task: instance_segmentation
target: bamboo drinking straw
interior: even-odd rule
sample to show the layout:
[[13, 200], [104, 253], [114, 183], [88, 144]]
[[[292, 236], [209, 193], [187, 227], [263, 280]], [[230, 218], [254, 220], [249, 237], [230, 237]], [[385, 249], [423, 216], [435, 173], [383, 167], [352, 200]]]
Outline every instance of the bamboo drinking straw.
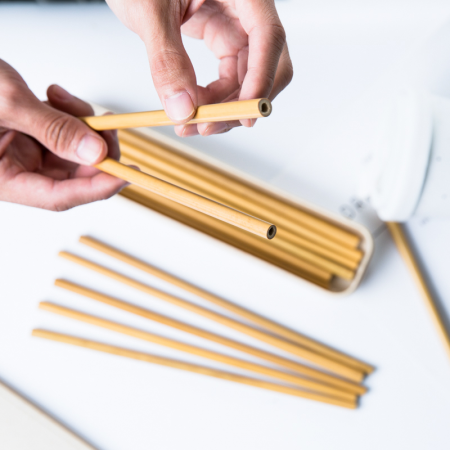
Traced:
[[360, 238], [356, 235], [301, 209], [297, 206], [284, 199], [245, 181], [244, 180], [196, 158], [176, 150], [172, 148], [168, 149], [144, 136], [128, 130], [120, 130], [119, 135], [120, 141], [140, 149], [144, 149], [146, 153], [151, 153], [156, 155], [160, 158], [168, 160], [172, 163], [180, 166], [196, 175], [207, 179], [254, 201], [263, 204], [281, 216], [286, 217], [297, 224], [306, 237], [317, 240], [317, 242], [333, 246], [333, 242], [336, 243], [336, 248], [340, 248], [342, 245], [354, 248], [359, 245]]
[[32, 333], [33, 336], [73, 345], [138, 360], [192, 372], [256, 387], [262, 388], [286, 394], [318, 401], [344, 407], [353, 409], [357, 407], [356, 401], [352, 402], [318, 394], [283, 385], [239, 375], [202, 366], [162, 357], [150, 354], [131, 350], [81, 338], [39, 329], [35, 329]]
[[359, 395], [364, 394], [368, 390], [363, 386], [337, 377], [305, 365], [298, 362], [225, 337], [171, 318], [155, 312], [112, 297], [65, 280], [56, 280], [55, 285], [80, 295], [90, 298], [94, 300], [167, 326], [217, 343], [270, 362], [293, 371], [296, 375], [323, 382], [328, 385], [352, 394]]
[[276, 334], [317, 352], [318, 353], [358, 369], [366, 373], [371, 373], [374, 369], [372, 366], [349, 356], [316, 341], [282, 325], [234, 303], [219, 297], [203, 289], [162, 270], [128, 254], [91, 237], [85, 236], [81, 236], [79, 242], [121, 261], [193, 294], [227, 310]]
[[181, 222], [245, 251], [255, 256], [325, 288], [329, 289], [332, 277], [331, 273], [318, 268], [270, 245], [266, 245], [267, 242], [254, 235], [196, 211], [144, 190], [136, 186], [129, 186], [120, 192], [125, 197], [144, 205]]
[[[246, 119], [253, 119], [266, 117], [270, 115], [272, 111], [272, 106], [270, 100], [264, 98], [259, 99], [215, 104], [199, 106], [195, 115], [188, 123], [189, 124], [216, 122]], [[146, 127], [150, 127], [172, 125], [177, 125], [166, 114], [164, 110], [152, 111], [123, 114], [115, 114], [100, 116], [81, 117], [80, 119], [92, 128], [96, 130], [106, 130], [126, 128]]]
[[[280, 248], [300, 258], [346, 279], [351, 279], [355, 276], [353, 270], [358, 267], [361, 254], [360, 250], [348, 249], [355, 254], [351, 256], [345, 256], [308, 240], [295, 235], [286, 229], [281, 228], [278, 232], [277, 240], [272, 243], [273, 246]], [[279, 226], [286, 226], [282, 218], [276, 217], [264, 208], [242, 198], [236, 198], [230, 202], [230, 195], [229, 191], [222, 190], [218, 193], [211, 190], [211, 186], [205, 187], [204, 185], [199, 188], [198, 180], [192, 175], [190, 182], [186, 183], [182, 176], [174, 177], [168, 166], [165, 171], [163, 171], [152, 167], [137, 158], [130, 158], [125, 155], [121, 160], [126, 164], [137, 164], [145, 172], [186, 189], [231, 207], [236, 208], [248, 214], [254, 214], [264, 220], [269, 220], [269, 215], [276, 219]], [[289, 223], [288, 228], [293, 226]]]
[[64, 258], [116, 280], [129, 286], [153, 296], [222, 324], [285, 351], [323, 367], [332, 372], [336, 373], [353, 381], [358, 382], [362, 380], [363, 376], [362, 372], [325, 357], [284, 339], [270, 334], [220, 314], [157, 289], [92, 262], [80, 257], [67, 252], [60, 252], [59, 255]]
[[107, 158], [94, 166], [107, 173], [134, 184], [164, 197], [208, 215], [265, 238], [272, 239], [276, 233], [276, 227], [266, 222], [196, 194], [122, 164], [110, 158]]
[[350, 401], [355, 401], [355, 395], [340, 390], [313, 380], [308, 380], [289, 373], [284, 372], [268, 367], [219, 353], [171, 339], [104, 319], [97, 316], [93, 316], [85, 313], [48, 302], [41, 302], [38, 308], [77, 320], [140, 339], [212, 360], [264, 375], [292, 384], [315, 391], [322, 394]]
[[405, 233], [401, 224], [394, 222], [386, 222], [387, 226], [396, 245], [399, 251], [410, 271], [425, 301], [427, 307], [446, 351], [450, 358], [450, 337], [444, 320], [439, 309], [438, 305], [432, 295], [420, 268], [419, 264], [409, 243]]

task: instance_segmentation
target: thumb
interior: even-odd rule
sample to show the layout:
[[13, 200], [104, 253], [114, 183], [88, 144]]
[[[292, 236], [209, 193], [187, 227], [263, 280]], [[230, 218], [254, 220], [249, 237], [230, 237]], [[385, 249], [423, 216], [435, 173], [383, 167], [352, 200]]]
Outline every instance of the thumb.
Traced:
[[197, 107], [197, 86], [195, 73], [191, 62], [182, 42], [179, 19], [177, 14], [168, 14], [164, 9], [160, 14], [156, 13], [157, 17], [154, 21], [149, 34], [142, 36], [147, 49], [152, 77], [156, 89], [165, 110], [170, 119], [177, 123], [184, 123], [194, 117]]
[[93, 165], [100, 162], [107, 156], [108, 150], [107, 145], [101, 136], [78, 119], [66, 113], [57, 110], [46, 104], [41, 102], [37, 98], [24, 106], [17, 111], [19, 120], [14, 121], [18, 125], [14, 128], [33, 137], [52, 152], [61, 158], [67, 160], [84, 165]]

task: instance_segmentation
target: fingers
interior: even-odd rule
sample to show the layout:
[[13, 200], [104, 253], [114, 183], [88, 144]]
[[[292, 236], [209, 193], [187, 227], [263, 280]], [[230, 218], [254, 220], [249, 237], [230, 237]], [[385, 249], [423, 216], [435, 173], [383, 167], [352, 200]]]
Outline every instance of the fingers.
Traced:
[[[50, 105], [59, 110], [76, 117], [91, 116], [95, 113], [91, 105], [76, 97], [68, 92], [60, 86], [54, 84], [47, 89], [47, 94]], [[108, 156], [118, 160], [120, 156], [119, 144], [117, 140], [117, 134], [116, 130], [110, 130], [108, 131], [103, 131], [98, 133], [103, 137], [107, 145], [108, 151]]]
[[187, 11], [180, 10], [182, 2], [154, 2], [148, 7], [151, 11], [149, 17], [150, 26], [145, 26], [140, 34], [146, 46], [153, 80], [156, 89], [166, 112], [170, 119], [176, 123], [184, 123], [194, 116], [197, 106], [197, 86], [195, 73], [191, 62], [184, 48], [180, 30], [182, 18]]
[[[198, 101], [199, 105], [218, 103], [222, 102], [239, 89], [238, 72], [237, 70], [238, 58], [235, 56], [221, 58], [219, 65], [219, 79], [209, 84], [206, 88], [204, 87], [198, 86]], [[201, 134], [205, 136], [204, 132], [209, 124], [201, 124], [197, 125], [180, 125], [175, 127], [175, 132], [181, 137], [186, 137]]]
[[73, 207], [92, 202], [109, 198], [119, 192], [127, 183], [121, 180], [101, 172], [90, 178], [85, 177], [66, 180], [56, 180], [37, 173], [22, 172], [3, 186], [2, 187], [2, 200], [55, 211], [63, 211]]
[[[61, 158], [80, 164], [93, 165], [101, 161], [106, 157], [108, 150], [106, 142], [100, 135], [76, 118], [39, 101], [36, 97], [28, 92], [19, 92], [20, 100], [8, 110], [7, 121], [9, 127], [33, 137], [52, 152]], [[80, 101], [74, 101], [71, 95], [60, 88], [53, 87], [50, 91], [52, 96], [52, 100], [62, 105], [72, 102], [77, 106], [72, 110], [76, 113], [86, 111], [81, 106]]]
[[[285, 32], [278, 17], [273, 0], [241, 0], [238, 4], [238, 12], [243, 27], [249, 38], [249, 45], [247, 69], [242, 85], [240, 100], [245, 100], [270, 96], [277, 76], [279, 60], [283, 53], [286, 61], [289, 57], [287, 52]], [[283, 68], [284, 72], [278, 76], [280, 88], [282, 80], [286, 86], [290, 82], [292, 75], [292, 65], [285, 62]], [[252, 126], [255, 122], [247, 119], [240, 122], [245, 126]]]

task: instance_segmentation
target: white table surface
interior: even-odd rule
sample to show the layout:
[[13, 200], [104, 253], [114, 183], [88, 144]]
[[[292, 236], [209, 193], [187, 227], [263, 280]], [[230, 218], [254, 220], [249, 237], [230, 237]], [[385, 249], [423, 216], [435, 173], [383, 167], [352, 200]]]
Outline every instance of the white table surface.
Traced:
[[[367, 208], [356, 212], [356, 219], [366, 223], [376, 234], [376, 252], [361, 287], [349, 298], [337, 298], [314, 288], [290, 274], [120, 197], [57, 214], [0, 202], [0, 377], [102, 450], [149, 449], [368, 449], [445, 449], [449, 448], [450, 388], [450, 364], [415, 286], [388, 236]], [[328, 2], [278, 2], [279, 12], [286, 27], [296, 75], [292, 84], [275, 102], [273, 116], [252, 130], [239, 129], [220, 137], [188, 139], [189, 144], [228, 163], [330, 209], [352, 211], [359, 162], [370, 141], [363, 132], [371, 114], [365, 106], [387, 82], [398, 61], [422, 61], [417, 55], [437, 56], [433, 89], [448, 94], [445, 74], [450, 72], [440, 55], [446, 53], [450, 4], [442, 1]], [[101, 238], [175, 274], [376, 365], [377, 371], [366, 381], [370, 389], [357, 410], [351, 411], [134, 361], [31, 338], [30, 331], [37, 326], [202, 363], [204, 361], [37, 310], [38, 301], [49, 300], [231, 354], [238, 354], [65, 292], [52, 286], [54, 278], [63, 277], [247, 342], [253, 340], [129, 289], [57, 258], [58, 250], [71, 250], [175, 293], [179, 291], [80, 245], [76, 241], [82, 233]], [[106, 6], [0, 6], [0, 57], [17, 68], [37, 95], [44, 99], [46, 87], [55, 81], [81, 97], [122, 112], [160, 108], [150, 77], [143, 44], [115, 18]], [[450, 260], [449, 221], [417, 220], [409, 224], [412, 235], [440, 296], [450, 312]], [[217, 64], [202, 52], [202, 42], [185, 40], [202, 84], [214, 80]], [[420, 50], [420, 45], [444, 25], [439, 37]]]

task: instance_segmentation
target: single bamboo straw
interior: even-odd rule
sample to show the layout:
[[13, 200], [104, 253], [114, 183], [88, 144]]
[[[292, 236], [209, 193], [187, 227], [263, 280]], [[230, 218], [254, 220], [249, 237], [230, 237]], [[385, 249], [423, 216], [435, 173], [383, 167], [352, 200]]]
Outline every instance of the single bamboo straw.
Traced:
[[276, 233], [276, 227], [266, 222], [203, 197], [132, 168], [118, 162], [110, 158], [107, 158], [94, 166], [107, 173], [134, 184], [144, 188], [164, 197], [208, 215], [265, 238], [272, 239]]
[[274, 378], [292, 384], [315, 391], [315, 392], [350, 401], [355, 401], [355, 395], [340, 390], [313, 380], [308, 380], [289, 373], [284, 372], [265, 366], [243, 360], [188, 344], [114, 322], [95, 316], [84, 313], [49, 302], [41, 302], [38, 308], [57, 314], [117, 332], [160, 345], [226, 364]]
[[228, 190], [232, 190], [243, 196], [247, 197], [254, 202], [260, 202], [281, 216], [286, 217], [296, 223], [306, 238], [316, 239], [318, 243], [328, 244], [331, 248], [339, 248], [343, 245], [352, 248], [356, 248], [361, 240], [358, 236], [306, 211], [302, 210], [288, 201], [246, 181], [207, 163], [201, 160], [171, 148], [164, 148], [160, 143], [156, 143], [141, 134], [127, 130], [120, 130], [119, 139], [153, 154], [158, 154], [159, 157], [167, 159], [172, 163], [180, 165], [197, 176], [204, 177], [224, 187]]
[[[332, 249], [312, 240], [298, 235], [299, 225], [290, 218], [276, 212], [272, 209], [252, 198], [243, 196], [241, 192], [236, 192], [226, 186], [220, 185], [213, 179], [208, 179], [190, 171], [184, 165], [180, 165], [171, 159], [163, 159], [158, 153], [154, 154], [129, 144], [121, 139], [120, 145], [123, 163], [139, 165], [140, 169], [150, 174], [214, 200], [263, 219], [270, 222], [275, 218], [283, 233], [281, 240], [310, 250], [341, 263], [351, 269], [356, 269], [362, 257], [362, 252], [356, 249], [334, 244]], [[280, 235], [278, 235], [276, 240], [280, 242]]]
[[285, 351], [323, 367], [332, 372], [336, 373], [353, 381], [360, 382], [364, 374], [360, 371], [349, 367], [318, 354], [296, 344], [279, 337], [269, 334], [228, 317], [164, 292], [114, 271], [68, 252], [60, 252], [58, 255], [64, 258], [116, 280], [129, 286], [153, 296], [222, 324]]
[[367, 373], [371, 373], [374, 369], [372, 366], [349, 356], [316, 341], [282, 325], [234, 303], [219, 297], [203, 289], [132, 256], [89, 236], [81, 236], [79, 242], [121, 261], [193, 294], [227, 310], [276, 334], [317, 352], [318, 353]]
[[247, 252], [255, 256], [329, 290], [332, 274], [309, 264], [279, 249], [266, 245], [267, 242], [252, 234], [210, 217], [157, 195], [151, 193], [136, 186], [129, 186], [121, 191], [121, 195], [185, 224]]
[[[300, 258], [346, 279], [352, 279], [354, 276], [354, 270], [358, 267], [361, 254], [359, 250], [350, 249], [348, 250], [355, 253], [356, 258], [354, 259], [336, 252], [303, 238], [297, 236], [285, 229], [278, 230], [277, 240], [271, 243], [275, 247], [280, 248]], [[229, 191], [222, 190], [218, 193], [211, 190], [211, 186], [200, 186], [193, 175], [191, 182], [187, 183], [179, 177], [174, 177], [169, 168], [165, 171], [153, 168], [146, 163], [142, 163], [141, 159], [128, 157], [126, 154], [120, 159], [126, 164], [137, 164], [144, 172], [168, 182], [175, 184], [181, 187], [231, 207], [236, 208], [248, 214], [254, 214], [266, 221], [270, 217], [275, 218], [279, 226], [286, 226], [283, 220], [258, 205], [244, 199], [230, 200]]]
[[[257, 99], [253, 100], [241, 101], [199, 106], [195, 115], [188, 123], [189, 124], [216, 122], [246, 119], [253, 119], [266, 117], [270, 115], [272, 110], [272, 106], [270, 100], [266, 99]], [[106, 130], [126, 128], [147, 127], [151, 127], [171, 125], [175, 124], [167, 115], [163, 109], [156, 111], [152, 111], [123, 114], [116, 114], [100, 116], [81, 117], [80, 119], [92, 128], [96, 130]]]
[[396, 245], [399, 251], [410, 271], [416, 283], [428, 309], [448, 356], [450, 357], [450, 337], [444, 320], [442, 316], [438, 305], [432, 295], [422, 272], [419, 264], [409, 243], [405, 233], [401, 224], [394, 222], [386, 222], [387, 226]]
[[33, 336], [73, 345], [138, 360], [192, 372], [256, 387], [262, 388], [286, 394], [318, 401], [348, 408], [355, 409], [358, 404], [347, 401], [306, 391], [291, 387], [252, 378], [210, 368], [150, 354], [131, 350], [81, 338], [39, 329], [35, 329], [32, 333]]
[[298, 362], [225, 337], [160, 314], [155, 312], [112, 297], [65, 280], [56, 280], [55, 285], [80, 295], [90, 298], [94, 300], [167, 326], [211, 341], [273, 363], [290, 370], [300, 376], [322, 382], [337, 389], [353, 394], [358, 395], [364, 394], [368, 390], [363, 386], [337, 377], [305, 365]]

